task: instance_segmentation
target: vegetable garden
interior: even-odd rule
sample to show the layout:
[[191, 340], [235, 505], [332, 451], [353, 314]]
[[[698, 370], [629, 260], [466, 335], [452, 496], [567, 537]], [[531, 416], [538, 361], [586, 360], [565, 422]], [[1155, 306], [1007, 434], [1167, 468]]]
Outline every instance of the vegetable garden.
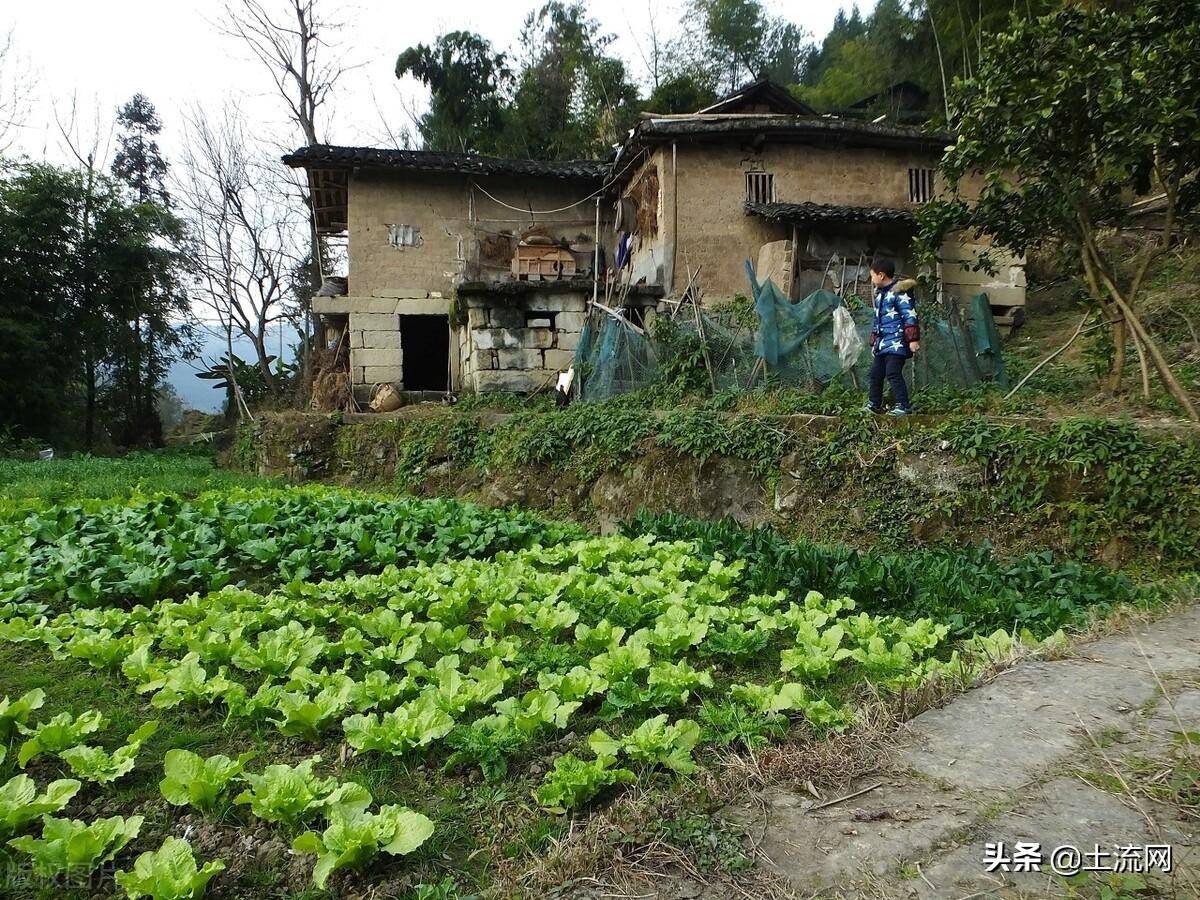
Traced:
[[[12, 504], [0, 520], [0, 704], [0, 835], [10, 871], [24, 873], [16, 895], [154, 897], [319, 895], [323, 891], [447, 897], [486, 885], [495, 866], [539, 853], [575, 817], [586, 817], [634, 782], [655, 789], [693, 776], [718, 748], [742, 748], [853, 729], [863, 703], [943, 679], [961, 684], [1014, 642], [1009, 594], [1045, 580], [1020, 569], [991, 572], [994, 603], [975, 596], [964, 616], [923, 617], [920, 590], [892, 602], [877, 560], [846, 556], [821, 563], [753, 537], [687, 530], [684, 522], [645, 520], [625, 535], [597, 537], [517, 511], [487, 511], [453, 501], [386, 498], [329, 489], [225, 489], [189, 499], [168, 495], [112, 503]], [[1059, 614], [1078, 598], [1080, 615], [1047, 616], [1031, 642], [1086, 617], [1087, 604], [1142, 599], [1132, 585], [1109, 572], [1075, 570], [1079, 597], [1051, 588]], [[205, 840], [214, 830], [250, 834], [284, 852], [271, 856]], [[827, 595], [794, 583], [812, 574]]]

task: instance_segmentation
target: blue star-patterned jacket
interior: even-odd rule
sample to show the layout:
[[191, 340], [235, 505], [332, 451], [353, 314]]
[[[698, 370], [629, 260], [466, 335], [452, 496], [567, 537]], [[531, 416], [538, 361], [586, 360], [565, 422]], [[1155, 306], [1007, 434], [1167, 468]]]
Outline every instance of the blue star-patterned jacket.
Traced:
[[912, 289], [917, 285], [913, 279], [894, 280], [888, 285], [875, 289], [874, 310], [875, 316], [871, 338], [872, 352], [877, 355], [895, 355], [907, 358], [913, 355], [908, 345], [912, 342], [921, 340]]

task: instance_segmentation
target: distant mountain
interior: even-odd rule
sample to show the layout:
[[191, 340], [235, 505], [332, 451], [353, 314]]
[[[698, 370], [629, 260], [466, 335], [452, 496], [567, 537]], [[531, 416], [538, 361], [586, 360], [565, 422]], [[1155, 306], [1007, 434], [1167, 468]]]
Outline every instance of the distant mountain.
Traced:
[[[198, 371], [219, 360], [226, 353], [226, 343], [223, 336], [201, 332], [200, 336], [201, 346], [200, 357], [190, 361], [177, 360], [170, 368], [167, 379], [183, 402], [184, 409], [194, 409], [209, 413], [220, 412], [225, 399], [224, 389], [214, 386], [215, 382], [196, 377]], [[295, 350], [300, 340], [298, 333], [288, 325], [284, 333], [284, 359], [290, 362], [295, 359]], [[253, 346], [249, 340], [235, 337], [233, 342], [234, 354], [247, 362], [255, 358]], [[272, 331], [268, 344], [271, 353], [279, 354], [279, 333], [277, 329]]]

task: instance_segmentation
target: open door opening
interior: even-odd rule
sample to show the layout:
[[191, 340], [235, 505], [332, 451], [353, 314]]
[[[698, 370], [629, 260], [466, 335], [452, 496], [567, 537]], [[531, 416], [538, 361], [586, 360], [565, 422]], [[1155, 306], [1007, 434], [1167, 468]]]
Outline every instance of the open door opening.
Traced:
[[450, 336], [448, 315], [400, 315], [401, 343], [403, 357], [404, 389], [409, 390], [437, 391], [443, 392], [449, 389], [449, 346]]

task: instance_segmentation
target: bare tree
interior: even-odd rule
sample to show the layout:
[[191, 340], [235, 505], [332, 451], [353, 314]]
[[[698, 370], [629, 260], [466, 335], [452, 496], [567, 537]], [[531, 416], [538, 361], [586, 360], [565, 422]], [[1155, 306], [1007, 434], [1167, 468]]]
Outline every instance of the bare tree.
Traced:
[[[243, 43], [268, 72], [305, 144], [310, 146], [324, 142], [325, 126], [323, 113], [330, 102], [336, 84], [349, 68], [338, 59], [336, 37], [344, 22], [323, 15], [324, 9], [317, 0], [226, 0], [222, 29], [225, 34]], [[313, 289], [319, 287], [324, 277], [326, 253], [314, 218], [309, 214], [310, 252], [308, 266]], [[309, 291], [303, 291], [304, 383], [308, 383], [310, 331]], [[298, 180], [293, 182], [297, 198], [307, 209], [311, 209], [311, 197], [306, 183]]]
[[194, 278], [193, 302], [214, 317], [224, 337], [232, 363], [234, 334], [246, 337], [255, 349], [257, 365], [269, 390], [275, 394], [281, 389], [271, 367], [266, 337], [272, 324], [296, 320], [296, 310], [289, 308], [295, 274], [306, 258], [304, 219], [279, 191], [273, 161], [256, 158], [248, 148], [244, 121], [236, 106], [229, 106], [215, 120], [200, 110], [189, 116], [181, 177], [173, 192], [190, 227], [188, 255]]
[[225, 6], [224, 33], [242, 42], [269, 72], [279, 96], [285, 101], [290, 117], [300, 130], [306, 145], [323, 143], [324, 124], [321, 117], [337, 82], [348, 69], [335, 58], [331, 61], [325, 57], [334, 56], [337, 46], [331, 39], [344, 25], [341, 21], [324, 17], [318, 10], [318, 0], [276, 0], [271, 5], [255, 0], [229, 0]]
[[[68, 109], [61, 113], [55, 104], [53, 114], [63, 147], [75, 160], [84, 177], [84, 202], [80, 212], [81, 247], [90, 248], [97, 183], [101, 170], [106, 167], [112, 132], [111, 123], [105, 131], [98, 100], [94, 100], [90, 124], [80, 114], [78, 97], [73, 94]], [[96, 347], [97, 341], [93, 339], [84, 343], [85, 411], [84, 433], [85, 445], [90, 451], [94, 445], [98, 391], [101, 377], [101, 360], [97, 358]], [[81, 306], [84, 312], [83, 327], [94, 339], [104, 328], [94, 303], [94, 284], [86, 278], [82, 284]]]
[[0, 41], [0, 154], [7, 152], [15, 143], [18, 131], [23, 127], [32, 110], [35, 81], [27, 59], [18, 54], [13, 31], [10, 30]]

